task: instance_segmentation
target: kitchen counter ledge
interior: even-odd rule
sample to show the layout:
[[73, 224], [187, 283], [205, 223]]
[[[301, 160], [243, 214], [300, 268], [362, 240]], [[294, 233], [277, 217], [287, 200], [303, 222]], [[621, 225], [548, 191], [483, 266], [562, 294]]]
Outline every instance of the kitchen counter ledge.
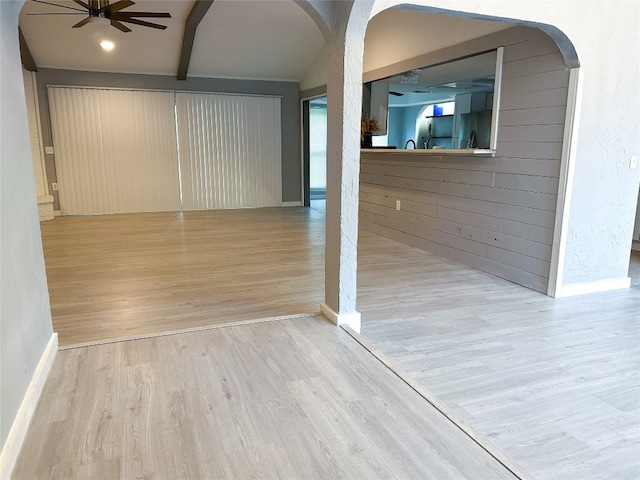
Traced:
[[371, 148], [369, 149], [361, 149], [361, 153], [369, 155], [394, 155], [398, 154], [402, 155], [419, 156], [470, 156], [495, 157], [496, 151], [491, 149], [414, 149], [399, 149], [377, 148]]

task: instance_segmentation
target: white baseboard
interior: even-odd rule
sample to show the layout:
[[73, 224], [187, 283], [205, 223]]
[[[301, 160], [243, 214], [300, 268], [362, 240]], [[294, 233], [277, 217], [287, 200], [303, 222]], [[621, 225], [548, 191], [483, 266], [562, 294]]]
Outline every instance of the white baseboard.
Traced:
[[282, 207], [297, 207], [302, 206], [302, 202], [298, 201], [292, 201], [290, 202], [282, 202]]
[[337, 313], [324, 303], [321, 303], [320, 307], [322, 312], [330, 321], [336, 325], [348, 325], [352, 329], [358, 333], [360, 333], [361, 327], [361, 314], [358, 312], [345, 313], [341, 314]]
[[631, 280], [629, 277], [623, 277], [619, 278], [598, 281], [564, 285], [560, 286], [556, 294], [556, 298], [565, 297], [602, 292], [629, 288]]
[[6, 441], [0, 454], [0, 479], [6, 479], [10, 478], [14, 468], [30, 425], [37, 404], [50, 371], [57, 352], [58, 342], [58, 335], [54, 331], [38, 363], [19, 409], [14, 420]]

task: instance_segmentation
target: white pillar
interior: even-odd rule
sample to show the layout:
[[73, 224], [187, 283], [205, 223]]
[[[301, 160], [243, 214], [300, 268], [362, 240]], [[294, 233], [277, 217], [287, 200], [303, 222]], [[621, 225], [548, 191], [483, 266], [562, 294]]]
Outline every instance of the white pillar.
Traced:
[[335, 2], [337, 24], [334, 28], [329, 50], [329, 64], [327, 80], [327, 172], [325, 278], [325, 301], [321, 306], [323, 313], [337, 324], [347, 324], [356, 331], [360, 331], [360, 314], [356, 309], [359, 174], [360, 158], [360, 121], [361, 115], [364, 38], [370, 5], [365, 8], [357, 2]]

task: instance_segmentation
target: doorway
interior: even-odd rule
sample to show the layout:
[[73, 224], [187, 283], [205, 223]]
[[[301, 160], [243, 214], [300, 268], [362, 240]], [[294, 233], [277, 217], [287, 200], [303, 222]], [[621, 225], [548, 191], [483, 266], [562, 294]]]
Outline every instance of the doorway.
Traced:
[[326, 166], [327, 144], [327, 96], [322, 96], [309, 101], [309, 120], [308, 125], [309, 137], [309, 188], [308, 186], [310, 205], [311, 207], [322, 211], [326, 211]]

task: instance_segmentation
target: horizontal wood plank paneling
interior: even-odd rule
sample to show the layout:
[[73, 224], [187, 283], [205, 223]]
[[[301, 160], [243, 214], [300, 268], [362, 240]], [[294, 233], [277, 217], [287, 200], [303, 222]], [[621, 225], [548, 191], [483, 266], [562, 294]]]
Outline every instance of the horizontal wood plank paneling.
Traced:
[[512, 142], [519, 141], [547, 142], [558, 143], [563, 141], [563, 129], [559, 129], [556, 125], [540, 125], [512, 126], [504, 125], [499, 129], [502, 136]]
[[537, 56], [556, 53], [558, 50], [554, 40], [548, 36], [544, 34], [536, 38], [528, 40], [524, 42], [517, 43], [510, 45], [508, 49], [505, 49], [503, 60], [506, 63], [530, 58], [533, 50]]
[[499, 153], [501, 157], [547, 159], [552, 160], [559, 159], [562, 151], [562, 143], [526, 142], [512, 142], [502, 139]]
[[472, 253], [479, 256], [484, 257], [488, 257], [488, 245], [465, 238], [461, 236], [418, 225], [413, 224], [389, 217], [385, 217], [364, 211], [361, 211], [361, 217], [364, 222], [375, 223], [384, 223], [386, 227], [396, 231], [404, 233], [435, 243], [442, 245], [446, 245], [451, 248], [464, 252]]
[[[501, 111], [499, 118], [499, 125], [514, 125], [518, 126], [541, 125], [557, 125], [561, 127], [564, 123], [566, 110], [566, 106], [555, 106], [553, 107], [527, 108], [509, 110], [511, 111]], [[499, 136], [501, 132], [499, 128]], [[499, 141], [503, 140], [499, 137]]]
[[503, 67], [503, 80], [513, 79], [519, 77], [525, 77], [529, 75], [552, 71], [565, 68], [564, 62], [559, 52], [556, 52], [543, 55], [535, 55], [533, 51], [530, 57], [517, 60], [511, 62], [505, 61]]
[[546, 90], [530, 92], [524, 92], [505, 94], [503, 93], [501, 100], [500, 109], [506, 111], [515, 109], [548, 107], [552, 106], [565, 105], [568, 92], [568, 87], [564, 87]]
[[558, 187], [558, 179], [546, 177], [529, 175], [524, 175], [504, 174], [500, 173], [495, 175], [495, 186], [501, 188], [538, 192], [552, 194], [556, 194]]
[[543, 91], [548, 89], [563, 88], [567, 86], [569, 77], [569, 70], [565, 69], [560, 69], [519, 78], [517, 82], [511, 82], [503, 83], [502, 88], [502, 95], [526, 92], [539, 91]]
[[[360, 218], [363, 228], [475, 267], [540, 291], [546, 291], [550, 265], [568, 86], [568, 74], [561, 55], [551, 39], [543, 35], [530, 38], [514, 38], [512, 43], [505, 46], [497, 148], [495, 158], [432, 156], [413, 157], [393, 152], [363, 154], [361, 163]], [[400, 210], [395, 209], [399, 199]]]
[[411, 234], [396, 230], [368, 220], [361, 218], [361, 228], [411, 246], [425, 250], [446, 258], [457, 258], [456, 261], [509, 280], [537, 291], [543, 291], [546, 287], [548, 279], [509, 265], [500, 263], [487, 257], [460, 250], [448, 245], [431, 241]]

